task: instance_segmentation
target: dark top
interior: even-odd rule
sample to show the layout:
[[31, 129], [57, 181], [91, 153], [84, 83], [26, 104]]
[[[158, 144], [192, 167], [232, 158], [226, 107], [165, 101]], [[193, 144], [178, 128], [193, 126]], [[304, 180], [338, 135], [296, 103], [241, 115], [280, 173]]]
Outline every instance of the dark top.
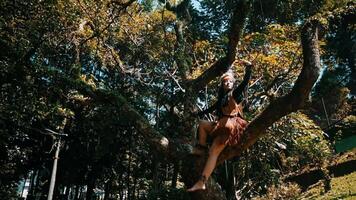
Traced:
[[[243, 92], [247, 86], [251, 76], [252, 70], [252, 65], [248, 65], [247, 67], [246, 65], [246, 71], [243, 80], [238, 86], [233, 88], [232, 91], [232, 95], [237, 104], [238, 103], [242, 102], [243, 98]], [[217, 114], [220, 118], [221, 113], [221, 109], [224, 105], [228, 98], [228, 96], [231, 91], [226, 93], [225, 93], [223, 97], [217, 97], [219, 98], [217, 102], [215, 102], [212, 106], [205, 110], [198, 113], [199, 116], [213, 112], [215, 109], [217, 112]]]

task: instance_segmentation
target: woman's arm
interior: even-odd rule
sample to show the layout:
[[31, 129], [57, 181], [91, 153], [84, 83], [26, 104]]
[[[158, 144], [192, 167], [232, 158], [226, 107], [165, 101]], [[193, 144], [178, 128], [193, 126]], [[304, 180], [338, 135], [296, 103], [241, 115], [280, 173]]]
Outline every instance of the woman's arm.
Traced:
[[242, 82], [233, 90], [233, 94], [232, 94], [236, 102], [241, 102], [243, 100], [243, 96], [242, 94], [245, 89], [247, 86], [251, 76], [252, 70], [253, 65], [249, 62], [244, 62], [245, 66], [246, 64], [245, 74]]

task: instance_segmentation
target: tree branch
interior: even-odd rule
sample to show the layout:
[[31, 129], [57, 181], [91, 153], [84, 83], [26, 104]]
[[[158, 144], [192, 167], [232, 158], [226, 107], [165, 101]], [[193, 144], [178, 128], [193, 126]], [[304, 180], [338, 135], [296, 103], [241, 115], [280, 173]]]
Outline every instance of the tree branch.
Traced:
[[97, 89], [86, 83], [81, 80], [75, 80], [68, 77], [61, 72], [54, 69], [51, 74], [56, 79], [67, 84], [72, 86], [82, 94], [90, 97], [95, 101], [108, 103], [114, 105], [118, 109], [120, 113], [128, 124], [132, 126], [145, 138], [152, 149], [160, 155], [164, 157], [173, 156], [179, 156], [176, 151], [177, 146], [174, 141], [170, 142], [167, 138], [162, 135], [151, 126], [148, 121], [129, 104], [124, 97], [116, 93], [112, 92], [102, 89]]
[[230, 65], [235, 61], [235, 57], [237, 52], [237, 45], [243, 32], [243, 30], [245, 23], [250, 7], [248, 2], [241, 0], [236, 5], [231, 21], [231, 26], [229, 32], [229, 36], [228, 34], [229, 39], [227, 51], [227, 59], [228, 65]]
[[242, 0], [237, 3], [232, 16], [228, 37], [229, 37], [229, 43], [228, 41], [226, 56], [218, 60], [208, 69], [201, 75], [195, 79], [190, 82], [190, 86], [193, 92], [196, 92], [201, 89], [211, 81], [218, 76], [219, 76], [228, 70], [233, 62], [235, 61], [235, 57], [237, 52], [236, 48], [239, 40], [242, 34], [244, 26], [249, 11], [250, 5], [244, 0]]
[[266, 133], [267, 128], [282, 117], [296, 111], [304, 106], [309, 96], [311, 90], [319, 75], [320, 67], [320, 58], [318, 42], [318, 33], [320, 29], [320, 21], [313, 19], [306, 22], [302, 29], [301, 38], [304, 59], [303, 68], [291, 92], [288, 94], [275, 100], [259, 115], [251, 122], [245, 131], [242, 139], [237, 145], [226, 148], [220, 156], [218, 162], [220, 163], [227, 159], [240, 155], [243, 151], [252, 145], [261, 137]]

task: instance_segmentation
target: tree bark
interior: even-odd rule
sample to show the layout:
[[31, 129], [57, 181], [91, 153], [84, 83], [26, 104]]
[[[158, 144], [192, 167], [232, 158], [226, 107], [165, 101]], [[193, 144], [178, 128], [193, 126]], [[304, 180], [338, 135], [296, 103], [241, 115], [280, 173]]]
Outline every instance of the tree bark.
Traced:
[[[199, 179], [205, 165], [205, 162], [207, 158], [207, 155], [198, 157], [196, 156], [191, 155], [187, 155], [183, 160], [182, 167], [182, 177], [183, 181], [187, 187], [190, 187]], [[207, 190], [190, 193], [191, 199], [208, 200], [226, 200], [226, 197], [221, 188], [215, 181], [213, 178], [209, 178], [209, 179], [206, 184], [206, 189]]]

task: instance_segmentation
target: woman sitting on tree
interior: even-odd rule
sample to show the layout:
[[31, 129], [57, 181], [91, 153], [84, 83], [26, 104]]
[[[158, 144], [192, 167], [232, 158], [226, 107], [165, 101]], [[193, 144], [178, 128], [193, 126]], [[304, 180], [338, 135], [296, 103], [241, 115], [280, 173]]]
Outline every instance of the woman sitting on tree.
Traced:
[[200, 179], [189, 189], [186, 191], [191, 192], [198, 190], [203, 190], [206, 188], [205, 183], [215, 168], [218, 156], [227, 145], [233, 145], [238, 143], [247, 124], [247, 123], [243, 118], [243, 92], [247, 86], [250, 78], [253, 65], [247, 61], [243, 60], [239, 63], [246, 65], [245, 74], [242, 82], [236, 87], [234, 87], [235, 80], [233, 72], [227, 72], [221, 76], [221, 85], [218, 92], [218, 99], [216, 103], [208, 109], [199, 113], [201, 115], [209, 113], [215, 110], [217, 117], [217, 122], [212, 122], [204, 120], [200, 121], [198, 129], [199, 139], [199, 143], [193, 150], [192, 154], [200, 155], [204, 153], [207, 148], [206, 140], [208, 135], [214, 138], [209, 151], [209, 155]]

